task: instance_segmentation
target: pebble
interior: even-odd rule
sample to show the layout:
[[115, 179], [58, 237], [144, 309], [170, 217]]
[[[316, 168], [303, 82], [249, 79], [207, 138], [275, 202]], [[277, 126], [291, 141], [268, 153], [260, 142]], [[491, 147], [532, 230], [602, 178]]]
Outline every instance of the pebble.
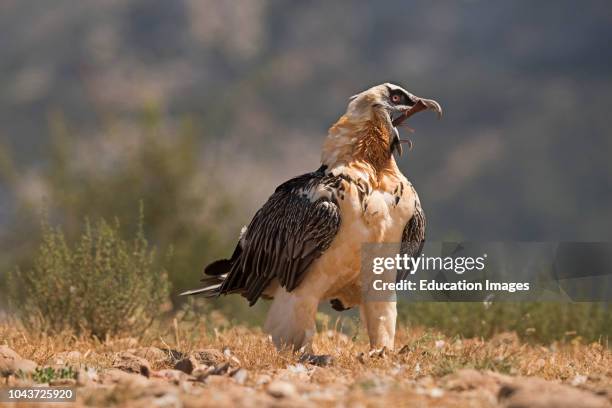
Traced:
[[270, 383], [267, 388], [267, 392], [274, 397], [279, 398], [286, 398], [295, 396], [297, 393], [295, 386], [291, 383], [285, 381], [275, 380]]

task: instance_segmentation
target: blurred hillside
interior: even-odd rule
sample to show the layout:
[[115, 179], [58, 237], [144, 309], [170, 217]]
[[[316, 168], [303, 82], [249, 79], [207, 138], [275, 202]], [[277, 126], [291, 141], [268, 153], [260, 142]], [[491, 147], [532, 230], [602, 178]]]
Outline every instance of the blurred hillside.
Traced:
[[[189, 133], [197, 142], [191, 173], [169, 172], [180, 176], [166, 185], [182, 184], [181, 175], [200, 172], [180, 188], [148, 192], [182, 205], [159, 212], [167, 219], [182, 213], [181, 225], [206, 225], [207, 236], [190, 241], [202, 263], [228, 247], [242, 225], [280, 182], [318, 166], [318, 150], [328, 127], [345, 109], [347, 97], [376, 83], [395, 81], [415, 94], [436, 99], [445, 107], [445, 118], [439, 122], [423, 113], [412, 122], [416, 147], [399, 161], [404, 171], [416, 186], [428, 216], [428, 235], [434, 240], [452, 236], [475, 240], [612, 240], [612, 152], [611, 119], [607, 111], [612, 104], [612, 8], [608, 1], [425, 2], [386, 1], [386, 2], [214, 1], [214, 0], [139, 1], [5, 0], [0, 4], [0, 137], [9, 148], [14, 187], [0, 186], [0, 230], [6, 257], [28, 241], [28, 234], [16, 235], [15, 221], [25, 194], [31, 203], [58, 197], [40, 182], [53, 166], [58, 116], [72, 137], [66, 158], [76, 175], [114, 166], [117, 153], [142, 142], [142, 120], [152, 108], [168, 129], [182, 129], [186, 117], [194, 124]], [[93, 191], [121, 197], [131, 190], [125, 205], [111, 206], [117, 217], [135, 217], [142, 185], [108, 184]], [[203, 213], [211, 206], [184, 198], [199, 188], [199, 196], [230, 201], [231, 212], [213, 212], [204, 224], [189, 224], [202, 205]], [[150, 132], [154, 136], [175, 140], [179, 131]], [[159, 228], [153, 238], [168, 237], [167, 229]], [[90, 200], [100, 208], [111, 200], [99, 202], [92, 192]], [[216, 239], [212, 252], [201, 248]], [[171, 236], [181, 236], [181, 229], [171, 229]], [[46, 203], [61, 208], [63, 201]]]

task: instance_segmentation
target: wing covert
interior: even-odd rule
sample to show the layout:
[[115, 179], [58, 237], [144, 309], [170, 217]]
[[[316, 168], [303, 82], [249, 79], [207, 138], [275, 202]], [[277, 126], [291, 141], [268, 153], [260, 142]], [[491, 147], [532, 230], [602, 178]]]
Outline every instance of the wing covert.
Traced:
[[[426, 222], [425, 215], [417, 199], [415, 207], [415, 211], [412, 217], [408, 222], [403, 230], [401, 246], [400, 247], [400, 253], [402, 256], [406, 254], [411, 257], [415, 258], [421, 256], [425, 241], [425, 226]], [[407, 270], [398, 271], [398, 273], [396, 280], [401, 280], [406, 278], [409, 271]]]
[[341, 220], [336, 195], [341, 187], [341, 179], [325, 172], [322, 168], [315, 172], [308, 173], [290, 180], [281, 185], [255, 215], [238, 244], [241, 249], [219, 291], [221, 293], [241, 292], [249, 301], [252, 306], [275, 277], [281, 285], [291, 292], [300, 284], [308, 268], [331, 244], [339, 228]]

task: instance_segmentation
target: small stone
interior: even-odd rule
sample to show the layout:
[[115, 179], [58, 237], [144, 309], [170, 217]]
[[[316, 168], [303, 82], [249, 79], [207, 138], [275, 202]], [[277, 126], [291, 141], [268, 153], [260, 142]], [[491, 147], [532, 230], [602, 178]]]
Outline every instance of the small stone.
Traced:
[[190, 356], [180, 360], [175, 364], [174, 369], [179, 370], [187, 374], [192, 374], [194, 370], [199, 364], [197, 360], [192, 356]]
[[240, 368], [231, 375], [231, 376], [238, 384], [243, 385], [244, 385], [248, 377], [248, 372], [246, 369]]
[[78, 351], [64, 351], [66, 352], [57, 353], [50, 359], [49, 364], [56, 366], [75, 365], [79, 363], [83, 358], [82, 354]]
[[173, 383], [176, 385], [180, 384], [180, 382], [184, 380], [188, 377], [186, 373], [180, 370], [174, 369], [163, 369], [152, 373], [153, 377], [161, 378], [165, 380]]
[[78, 371], [77, 376], [77, 384], [80, 386], [86, 386], [90, 384], [99, 380], [99, 377], [97, 372], [94, 368], [90, 367], [89, 368], [85, 368]]
[[453, 373], [448, 375], [443, 378], [444, 389], [456, 391], [478, 390], [482, 392], [487, 391], [494, 395], [497, 391], [499, 387], [498, 381], [499, 383], [500, 378], [474, 369], [461, 369]]
[[26, 374], [30, 374], [34, 373], [37, 367], [37, 365], [34, 361], [26, 359], [19, 359], [21, 360], [16, 360], [14, 363], [14, 372], [16, 373], [20, 372]]
[[153, 407], [160, 408], [179, 408], [183, 407], [183, 403], [181, 401], [179, 396], [173, 393], [167, 393], [155, 398], [151, 402]]
[[269, 375], [265, 374], [262, 374], [258, 376], [256, 380], [256, 385], [261, 385], [269, 383], [271, 381], [271, 377]]
[[121, 352], [116, 355], [113, 363], [113, 367], [123, 371], [140, 374], [146, 377], [149, 377], [151, 371], [149, 362], [145, 359], [128, 352]]
[[100, 381], [105, 384], [112, 383], [120, 384], [128, 388], [134, 389], [137, 387], [145, 387], [150, 384], [150, 380], [147, 378], [137, 373], [127, 372], [117, 368], [113, 368], [105, 371], [100, 375]]
[[498, 399], [502, 406], [509, 407], [565, 408], [581, 407], [584, 408], [597, 408], [610, 407], [607, 399], [587, 391], [570, 386], [547, 381], [540, 378], [531, 377], [527, 378], [517, 378], [503, 384], [500, 388], [498, 394]]
[[167, 352], [156, 347], [142, 347], [134, 350], [133, 354], [137, 356], [145, 359], [150, 362], [157, 364], [161, 364], [169, 362], [171, 359], [171, 353]]
[[230, 365], [229, 363], [226, 363], [215, 366], [212, 370], [209, 371], [210, 375], [223, 375], [229, 371]]
[[76, 385], [77, 384], [77, 380], [70, 378], [57, 378], [59, 379], [54, 379], [49, 382], [49, 385], [52, 386], [71, 387]]
[[578, 386], [586, 383], [587, 381], [587, 376], [583, 375], [577, 375], [572, 379], [571, 384], [573, 386]]
[[204, 365], [198, 365], [193, 371], [191, 375], [197, 379], [198, 381], [202, 381], [206, 379], [210, 374], [210, 372], [215, 368], [210, 366]]
[[444, 395], [444, 391], [440, 388], [436, 387], [429, 390], [429, 396], [433, 398], [440, 398]]
[[297, 393], [295, 386], [291, 383], [286, 381], [276, 380], [270, 383], [267, 388], [267, 392], [272, 396], [276, 398], [287, 398], [295, 396]]
[[288, 370], [293, 373], [299, 374], [302, 373], [308, 373], [308, 370], [303, 364], [299, 363], [295, 365], [291, 365], [287, 366], [287, 370]]
[[224, 353], [216, 349], [202, 349], [192, 352], [191, 354], [199, 364], [214, 365], [220, 364], [226, 360]]
[[30, 374], [34, 372], [38, 364], [30, 360], [22, 358], [19, 354], [7, 346], [2, 345], [0, 348], [0, 375], [6, 377], [14, 374], [20, 371], [26, 374]]

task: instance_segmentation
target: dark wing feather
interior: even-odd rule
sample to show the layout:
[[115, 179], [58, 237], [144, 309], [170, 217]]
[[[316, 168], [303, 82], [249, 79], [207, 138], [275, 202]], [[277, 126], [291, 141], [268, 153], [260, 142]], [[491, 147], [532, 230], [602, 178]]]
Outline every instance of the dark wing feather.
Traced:
[[[294, 290], [302, 281], [309, 266], [331, 245], [340, 225], [340, 214], [336, 199], [336, 193], [341, 184], [339, 178], [327, 173], [322, 168], [317, 171], [294, 178], [279, 186], [274, 193], [254, 217], [240, 241], [232, 259], [222, 264], [226, 268], [227, 276], [220, 287], [215, 289], [214, 294], [242, 293], [252, 306], [275, 277], [280, 284], [289, 291]], [[205, 269], [218, 274], [218, 267], [212, 268], [213, 264]], [[323, 190], [328, 194], [317, 194]], [[310, 199], [319, 195], [319, 199]]]
[[[421, 256], [425, 241], [425, 228], [426, 222], [425, 215], [420, 205], [417, 200], [413, 217], [408, 222], [403, 230], [401, 246], [400, 247], [400, 253], [402, 256], [406, 254], [411, 257], [415, 258]], [[396, 280], [406, 279], [410, 271], [404, 269], [398, 270], [398, 274]]]

